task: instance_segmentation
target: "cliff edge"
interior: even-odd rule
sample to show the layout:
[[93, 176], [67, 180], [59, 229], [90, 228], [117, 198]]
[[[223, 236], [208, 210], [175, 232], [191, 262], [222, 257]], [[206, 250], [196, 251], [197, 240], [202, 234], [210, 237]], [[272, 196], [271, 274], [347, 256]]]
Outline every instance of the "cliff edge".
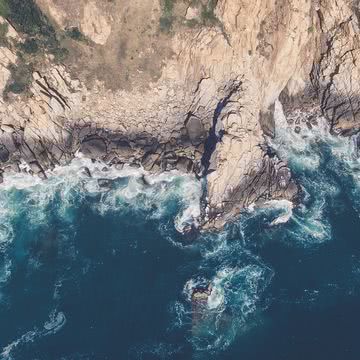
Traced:
[[91, 158], [100, 159], [112, 165], [133, 164], [152, 172], [159, 172], [174, 169], [195, 174], [206, 181], [202, 219], [202, 228], [219, 228], [250, 204], [275, 199], [296, 199], [297, 186], [286, 164], [269, 148], [267, 139], [275, 136], [274, 108], [276, 99], [281, 101], [288, 123], [294, 123], [294, 131], [299, 131], [299, 120], [312, 127], [319, 116], [327, 118], [333, 132], [342, 135], [354, 135], [360, 130], [359, 33], [360, 8], [358, 0], [140, 0], [129, 1], [123, 0], [0, 0], [0, 172], [19, 171], [20, 162], [26, 162], [33, 173], [45, 178], [45, 170], [68, 163], [78, 151]]

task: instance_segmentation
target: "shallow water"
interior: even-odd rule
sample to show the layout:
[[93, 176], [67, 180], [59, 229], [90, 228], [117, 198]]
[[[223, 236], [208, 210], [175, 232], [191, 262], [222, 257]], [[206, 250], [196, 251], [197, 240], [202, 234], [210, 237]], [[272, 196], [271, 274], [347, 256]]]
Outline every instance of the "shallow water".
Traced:
[[[184, 237], [177, 232], [198, 216], [201, 184], [190, 176], [168, 173], [156, 177], [147, 175], [144, 183], [142, 171], [133, 169], [101, 171], [104, 165], [77, 158], [70, 166], [56, 169], [44, 183], [23, 175], [11, 175], [0, 190], [0, 359], [262, 359], [358, 359], [360, 351], [358, 332], [360, 293], [360, 161], [356, 158], [353, 140], [332, 137], [323, 123], [315, 130], [298, 134], [289, 131], [277, 104], [277, 135], [272, 145], [279, 155], [287, 159], [304, 192], [301, 206], [294, 208], [287, 202], [270, 202], [262, 209], [254, 207], [220, 233], [199, 235], [196, 239]], [[210, 283], [214, 288], [202, 315], [194, 314], [190, 299], [192, 288]], [[116, 179], [110, 188], [99, 188], [97, 178]], [[84, 164], [90, 168], [94, 177], [89, 179], [79, 171]]]

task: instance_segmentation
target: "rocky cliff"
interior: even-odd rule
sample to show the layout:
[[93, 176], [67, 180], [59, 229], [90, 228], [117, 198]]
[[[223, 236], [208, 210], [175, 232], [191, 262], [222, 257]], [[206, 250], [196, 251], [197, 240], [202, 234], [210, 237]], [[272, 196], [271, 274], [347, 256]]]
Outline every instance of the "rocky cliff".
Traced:
[[297, 185], [285, 163], [268, 147], [267, 139], [275, 136], [274, 102], [280, 100], [289, 123], [294, 123], [294, 131], [301, 131], [301, 123], [315, 127], [317, 116], [324, 116], [331, 125], [332, 131], [341, 135], [354, 134], [360, 130], [359, 33], [360, 8], [358, 0], [113, 0], [104, 1], [96, 0], [0, 0], [0, 91], [2, 95], [0, 102], [0, 158], [2, 172], [19, 170], [19, 162], [26, 162], [33, 173], [45, 178], [45, 170], [70, 161], [79, 150], [86, 156], [117, 166], [128, 163], [156, 172], [174, 169], [195, 173], [206, 181], [202, 223], [205, 228], [220, 227], [251, 203], [282, 198], [293, 200], [297, 193]]

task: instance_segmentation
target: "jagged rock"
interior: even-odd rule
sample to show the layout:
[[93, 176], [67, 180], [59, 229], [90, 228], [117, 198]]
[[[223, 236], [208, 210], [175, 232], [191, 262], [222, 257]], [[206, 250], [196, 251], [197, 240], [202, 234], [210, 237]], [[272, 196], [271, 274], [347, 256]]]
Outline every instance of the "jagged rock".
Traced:
[[103, 138], [97, 137], [90, 137], [85, 139], [84, 139], [82, 143], [81, 142], [80, 150], [85, 156], [96, 159], [101, 157], [105, 155], [107, 150], [106, 144]]
[[111, 189], [113, 185], [113, 180], [111, 179], [101, 178], [97, 180], [99, 187], [104, 188], [106, 188]]
[[3, 162], [4, 163], [8, 161], [10, 156], [10, 154], [6, 147], [4, 146], [0, 146], [0, 162]]
[[32, 173], [38, 176], [42, 179], [47, 179], [47, 177], [45, 173], [43, 168], [41, 166], [37, 161], [34, 161], [29, 164]]
[[14, 127], [10, 125], [2, 124], [0, 127], [2, 131], [6, 132], [7, 133], [13, 133], [15, 129], [14, 128]]
[[124, 163], [116, 163], [115, 165], [115, 169], [118, 170], [122, 170], [124, 167]]
[[275, 136], [275, 129], [274, 112], [275, 104], [271, 104], [267, 111], [263, 112], [260, 112], [259, 119], [261, 127], [265, 135], [270, 136], [268, 137], [274, 138]]
[[89, 168], [85, 166], [80, 169], [81, 171], [81, 173], [90, 178], [92, 177], [92, 175]]
[[21, 172], [21, 170], [18, 163], [14, 162], [4, 167], [4, 173], [10, 173], [14, 172], [17, 173]]
[[187, 122], [186, 125], [187, 132], [192, 144], [194, 145], [198, 145], [205, 140], [206, 134], [203, 126], [201, 122], [198, 118], [194, 116], [190, 116], [190, 117]]
[[137, 169], [141, 168], [140, 167], [140, 164], [136, 163], [132, 163], [131, 162], [130, 167]]
[[[0, 101], [1, 142], [9, 153], [8, 163], [15, 159], [38, 164], [42, 169], [69, 162], [78, 150], [93, 159], [100, 158], [110, 163], [129, 163], [156, 171], [178, 168], [186, 172], [193, 161], [193, 171], [207, 177], [207, 204], [210, 209], [208, 227], [219, 227], [251, 203], [266, 198], [293, 198], [297, 186], [277, 158], [266, 155], [266, 138], [274, 136], [273, 105], [279, 96], [287, 119], [298, 132], [304, 119], [304, 126], [316, 126], [316, 119], [320, 114], [328, 120], [334, 133], [349, 135], [360, 131], [360, 69], [357, 65], [360, 56], [359, 21], [356, 2], [344, 0], [333, 0], [286, 2], [267, 0], [255, 2], [251, 0], [218, 0], [214, 12], [217, 22], [212, 26], [183, 27], [182, 21], [174, 21], [170, 34], [159, 34], [157, 26], [162, 12], [152, 1], [131, 2], [124, 8], [119, 0], [114, 0], [101, 5], [81, 0], [72, 3], [70, 12], [66, 1], [38, 0], [39, 7], [62, 32], [69, 23], [78, 25], [89, 39], [87, 43], [72, 44], [75, 55], [67, 60], [72, 64], [60, 65], [48, 54], [42, 59], [38, 56], [28, 93], [20, 95], [10, 94], [10, 101]], [[19, 60], [13, 47], [0, 47], [0, 85], [4, 88], [11, 75], [8, 67]], [[196, 19], [198, 4], [174, 6], [180, 18]], [[123, 22], [117, 20], [126, 16], [132, 34], [122, 31]], [[2, 159], [8, 159], [5, 150]], [[34, 173], [44, 173], [34, 168]], [[116, 9], [117, 17], [111, 16]]]
[[119, 139], [117, 140], [112, 140], [110, 144], [110, 148], [116, 150], [122, 155], [133, 154], [133, 151], [128, 141], [127, 141], [123, 139]]
[[150, 153], [146, 154], [142, 160], [142, 165], [145, 170], [149, 171], [153, 168], [154, 164], [158, 161], [160, 157], [158, 154], [153, 154]]
[[15, 153], [18, 147], [14, 140], [14, 138], [12, 134], [8, 133], [2, 133], [4, 134], [0, 135], [0, 143], [4, 146], [2, 147], [6, 148], [9, 153]]
[[40, 172], [37, 174], [40, 179], [45, 180], [47, 179], [47, 174], [46, 176], [45, 172], [41, 171], [43, 172]]
[[192, 170], [193, 162], [189, 159], [184, 157], [180, 157], [177, 162], [176, 164], [176, 168], [180, 171], [186, 173], [186, 172], [190, 172]]

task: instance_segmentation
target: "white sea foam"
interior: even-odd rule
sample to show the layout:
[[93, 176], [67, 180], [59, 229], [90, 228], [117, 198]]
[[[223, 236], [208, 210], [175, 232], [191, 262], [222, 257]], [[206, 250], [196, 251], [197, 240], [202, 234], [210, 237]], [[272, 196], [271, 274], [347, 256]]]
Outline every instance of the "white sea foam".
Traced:
[[287, 223], [291, 217], [293, 213], [293, 204], [291, 201], [285, 200], [272, 200], [265, 203], [266, 206], [269, 206], [273, 208], [281, 210], [283, 212], [277, 218], [272, 221], [270, 225], [273, 226], [275, 225]]
[[46, 331], [45, 335], [55, 334], [56, 333], [64, 327], [66, 323], [66, 318], [63, 312], [58, 312], [55, 310], [50, 313], [49, 317], [49, 321], [48, 321], [44, 324], [44, 328]]
[[255, 205], [252, 205], [250, 209], [248, 209], [249, 213], [254, 214], [256, 214], [256, 210], [266, 210], [268, 209], [273, 210], [277, 212], [280, 212], [276, 217], [275, 219], [271, 221], [270, 226], [275, 226], [281, 224], [287, 223], [289, 221], [293, 214], [293, 210], [294, 206], [292, 202], [288, 200], [284, 199], [282, 200], [273, 200], [267, 201], [261, 205], [259, 206]]
[[11, 275], [12, 261], [5, 258], [5, 262], [3, 268], [0, 272], [0, 284], [2, 283], [6, 283], [8, 279], [9, 279]]
[[[299, 134], [295, 132], [292, 125], [288, 125], [281, 104], [278, 100], [275, 105], [275, 113], [276, 135], [274, 139], [268, 139], [269, 143], [281, 157], [287, 161], [301, 184], [303, 196], [303, 204], [295, 210], [285, 206], [282, 215], [273, 221], [271, 225], [287, 222], [291, 219], [296, 226], [287, 230], [293, 240], [306, 246], [323, 242], [331, 239], [331, 228], [326, 213], [329, 199], [335, 198], [340, 192], [339, 184], [332, 179], [329, 170], [346, 179], [350, 177], [354, 182], [355, 186], [347, 185], [347, 187], [352, 194], [352, 198], [355, 210], [360, 211], [360, 161], [357, 155], [357, 147], [355, 138], [332, 135], [327, 121], [321, 117], [317, 119], [317, 124], [310, 129], [302, 126]], [[323, 153], [324, 149], [321, 144], [326, 144], [328, 150], [333, 157], [328, 160]], [[277, 207], [273, 202], [272, 206]]]
[[355, 137], [349, 137], [339, 136], [331, 134], [328, 122], [325, 118], [321, 117], [317, 118], [317, 124], [310, 129], [306, 127], [302, 127], [299, 134], [295, 132], [292, 126], [287, 123], [280, 101], [276, 101], [274, 117], [275, 117], [276, 135], [274, 139], [268, 139], [270, 145], [280, 154], [282, 158], [286, 159], [293, 165], [300, 165], [300, 168], [305, 169], [316, 170], [320, 163], [321, 154], [316, 146], [320, 141], [329, 145], [332, 153], [335, 157], [341, 160], [347, 165], [349, 170], [354, 170], [353, 175], [358, 178], [359, 172], [355, 170], [360, 168], [360, 160], [358, 156], [357, 146]]
[[[60, 200], [58, 211], [58, 215], [65, 217], [69, 215], [69, 209], [79, 200], [79, 196], [100, 196], [99, 200], [93, 206], [95, 210], [102, 214], [124, 210], [130, 206], [134, 210], [152, 210], [152, 216], [159, 218], [165, 214], [167, 202], [173, 199], [178, 199], [181, 203], [181, 210], [175, 220], [175, 226], [181, 233], [189, 225], [198, 225], [197, 221], [200, 214], [201, 183], [192, 175], [185, 175], [175, 171], [166, 172], [158, 175], [148, 173], [142, 169], [137, 169], [127, 166], [120, 170], [113, 167], [107, 167], [104, 163], [92, 161], [81, 156], [76, 158], [67, 166], [58, 166], [46, 172], [48, 179], [44, 181], [26, 174], [18, 173], [6, 174], [4, 183], [0, 189], [0, 194], [13, 189], [26, 190], [30, 193], [25, 198], [26, 206], [31, 208], [29, 220], [35, 224], [46, 223], [47, 219], [46, 207], [53, 201], [55, 196], [59, 196]], [[107, 179], [115, 181], [114, 188], [103, 187], [99, 186], [98, 179]], [[88, 178], [82, 169], [89, 168], [92, 177]], [[1, 242], [1, 227], [0, 229], [0, 244]], [[102, 170], [106, 166], [106, 171]]]
[[38, 333], [37, 330], [33, 330], [26, 333], [19, 338], [12, 342], [8, 345], [3, 348], [1, 353], [0, 354], [0, 359], [3, 360], [10, 360], [14, 359], [12, 352], [20, 345], [26, 343], [33, 342], [37, 336]]
[[[199, 322], [193, 325], [193, 333], [192, 342], [195, 348], [201, 351], [222, 350], [229, 346], [233, 341], [236, 335], [247, 328], [250, 316], [254, 314], [257, 310], [261, 297], [272, 278], [273, 274], [272, 270], [260, 263], [246, 265], [232, 266], [225, 265], [221, 266], [214, 276], [209, 280], [200, 277], [191, 279], [185, 284], [184, 291], [185, 296], [190, 302], [192, 292], [199, 287], [206, 287], [210, 284], [212, 289], [207, 301], [207, 309], [201, 316]], [[198, 318], [197, 314], [192, 315]]]
[[[5, 174], [5, 181], [0, 187], [0, 297], [4, 284], [11, 279], [13, 264], [11, 260], [9, 250], [15, 236], [13, 225], [16, 220], [26, 221], [30, 229], [37, 233], [42, 233], [42, 227], [47, 228], [54, 217], [67, 224], [64, 228], [59, 230], [56, 235], [59, 244], [66, 243], [66, 248], [58, 248], [69, 257], [76, 257], [76, 250], [67, 239], [73, 225], [75, 210], [84, 197], [95, 198], [89, 204], [95, 212], [103, 215], [109, 212], [123, 214], [135, 211], [141, 211], [145, 216], [159, 219], [168, 215], [169, 204], [175, 205], [179, 212], [174, 221], [175, 228], [181, 232], [189, 226], [197, 224], [197, 218], [200, 214], [201, 183], [191, 175], [183, 175], [176, 171], [168, 172], [158, 175], [150, 174], [141, 169], [136, 169], [129, 167], [119, 170], [114, 167], [107, 167], [107, 171], [103, 171], [105, 164], [80, 157], [75, 159], [67, 166], [59, 167], [47, 172], [48, 179], [44, 181], [24, 173], [17, 173]], [[42, 264], [40, 259], [29, 257], [29, 267], [33, 271]], [[108, 188], [99, 186], [99, 179], [113, 179], [115, 185]], [[61, 313], [51, 320], [53, 324], [63, 326]], [[58, 299], [61, 285], [61, 281], [55, 286], [54, 299]], [[83, 172], [85, 166], [91, 171], [91, 179]], [[32, 333], [24, 334], [24, 339], [29, 337]], [[15, 344], [9, 345], [8, 349], [12, 349]]]
[[42, 329], [36, 328], [32, 330], [27, 332], [3, 348], [0, 354], [0, 360], [11, 360], [16, 358], [13, 353], [17, 348], [27, 343], [31, 343], [44, 336], [53, 335], [62, 329], [66, 323], [66, 319], [64, 313], [53, 310], [49, 316], [49, 320], [45, 322], [45, 323]]

